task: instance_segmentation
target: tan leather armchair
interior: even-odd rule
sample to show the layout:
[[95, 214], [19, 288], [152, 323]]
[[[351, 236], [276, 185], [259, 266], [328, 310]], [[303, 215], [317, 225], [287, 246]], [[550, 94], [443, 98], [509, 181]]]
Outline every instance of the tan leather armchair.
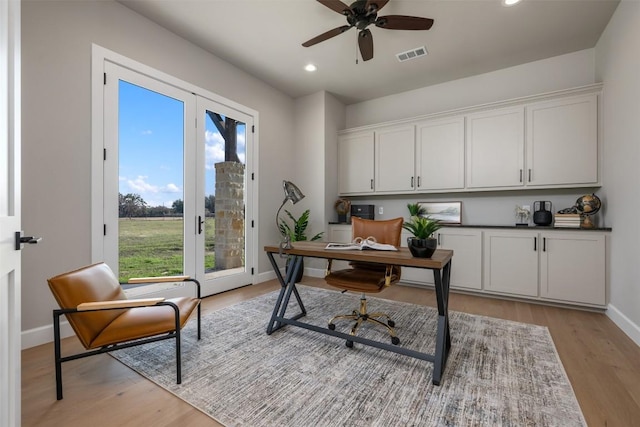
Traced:
[[[48, 279], [49, 286], [61, 309], [53, 309], [54, 342], [57, 400], [62, 399], [62, 363], [119, 349], [167, 339], [175, 339], [176, 350], [177, 384], [181, 383], [181, 366], [180, 331], [197, 307], [198, 340], [201, 335], [200, 285], [198, 281], [187, 276], [173, 276], [169, 277], [132, 279], [130, 283], [176, 282], [189, 281], [196, 285], [197, 297], [128, 299], [111, 269], [105, 263], [98, 263]], [[61, 355], [60, 318], [64, 314], [79, 340], [88, 351], [63, 357]]]
[[[385, 327], [390, 334], [392, 343], [397, 345], [400, 341], [394, 330], [395, 322], [385, 313], [380, 312], [368, 313], [367, 308], [366, 293], [378, 293], [399, 281], [401, 277], [401, 267], [394, 265], [384, 265], [361, 262], [350, 262], [350, 268], [331, 272], [331, 260], [329, 260], [325, 279], [328, 284], [344, 291], [352, 291], [361, 292], [360, 307], [349, 314], [338, 315], [329, 320], [328, 327], [335, 331], [335, 321], [343, 319], [356, 320], [349, 335], [355, 335], [362, 322], [368, 322]], [[352, 217], [352, 239], [359, 238], [365, 239], [372, 237], [379, 243], [390, 244], [396, 247], [400, 246], [403, 218], [399, 218], [388, 220], [370, 220]], [[353, 347], [353, 341], [346, 340], [346, 346]], [[377, 318], [383, 318], [387, 321], [383, 322]]]

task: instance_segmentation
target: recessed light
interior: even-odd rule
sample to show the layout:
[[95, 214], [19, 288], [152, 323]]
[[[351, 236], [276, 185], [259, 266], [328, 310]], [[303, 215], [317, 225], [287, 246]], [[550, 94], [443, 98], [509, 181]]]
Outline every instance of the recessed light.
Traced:
[[509, 7], [507, 6], [512, 6], [520, 2], [522, 0], [502, 0], [502, 2], [503, 6]]
[[309, 72], [313, 72], [317, 70], [317, 67], [313, 64], [310, 63], [305, 66], [304, 69]]

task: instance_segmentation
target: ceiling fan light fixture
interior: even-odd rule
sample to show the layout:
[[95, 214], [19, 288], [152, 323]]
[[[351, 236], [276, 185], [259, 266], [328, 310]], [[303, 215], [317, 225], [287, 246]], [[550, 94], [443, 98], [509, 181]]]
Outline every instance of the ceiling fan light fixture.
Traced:
[[314, 72], [318, 69], [317, 68], [314, 64], [310, 63], [304, 66], [304, 70], [308, 72]]
[[521, 2], [521, 0], [502, 0], [502, 2], [503, 6], [508, 7], [515, 5]]

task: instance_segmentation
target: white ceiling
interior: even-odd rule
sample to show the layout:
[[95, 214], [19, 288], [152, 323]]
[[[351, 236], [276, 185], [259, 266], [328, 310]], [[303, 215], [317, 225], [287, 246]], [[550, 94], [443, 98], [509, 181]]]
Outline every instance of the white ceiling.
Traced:
[[[302, 43], [326, 31], [346, 24], [346, 18], [313, 0], [119, 0], [125, 5], [175, 33], [295, 98], [323, 90], [330, 92], [347, 104], [353, 103], [593, 47], [615, 10], [619, 0], [524, 0], [518, 5], [507, 7], [501, 6], [501, 0], [391, 0], [377, 15], [408, 15], [432, 18], [436, 21], [429, 31], [388, 30], [370, 26], [374, 42], [374, 59], [356, 64], [357, 42], [355, 29], [308, 48], [302, 47]], [[400, 64], [395, 54], [425, 45], [429, 55]], [[302, 67], [311, 61], [319, 68], [314, 74], [304, 71]]]

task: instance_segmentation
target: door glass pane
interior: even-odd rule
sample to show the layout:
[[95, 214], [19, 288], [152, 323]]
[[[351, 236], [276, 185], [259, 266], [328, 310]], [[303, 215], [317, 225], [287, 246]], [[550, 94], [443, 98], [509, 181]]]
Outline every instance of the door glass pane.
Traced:
[[182, 274], [184, 269], [184, 226], [183, 216], [184, 186], [183, 158], [184, 154], [184, 106], [183, 102], [136, 85], [120, 80], [118, 104], [119, 108], [118, 124], [119, 150], [119, 268], [120, 282], [132, 277], [166, 276]]
[[207, 277], [216, 277], [229, 274], [234, 274], [245, 270], [245, 227], [246, 175], [245, 171], [246, 159], [246, 124], [212, 111], [206, 110], [205, 115], [205, 218], [205, 245], [204, 258], [205, 272]]

